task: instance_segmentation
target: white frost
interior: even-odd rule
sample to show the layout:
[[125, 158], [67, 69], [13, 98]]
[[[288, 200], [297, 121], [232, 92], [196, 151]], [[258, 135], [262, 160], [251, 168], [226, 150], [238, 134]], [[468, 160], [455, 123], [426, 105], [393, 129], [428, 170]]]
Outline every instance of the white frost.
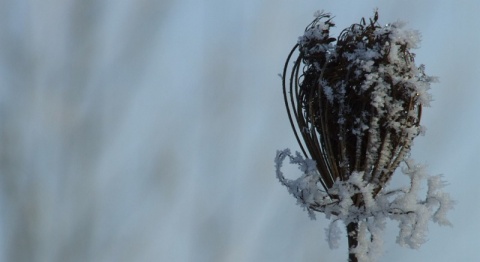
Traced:
[[[374, 196], [375, 186], [366, 182], [363, 177], [363, 172], [355, 172], [350, 176], [348, 181], [336, 181], [332, 187], [326, 193], [319, 184], [320, 178], [313, 160], [303, 158], [299, 152], [292, 156], [289, 149], [277, 152], [275, 160], [277, 177], [280, 181], [297, 200], [297, 203], [307, 210], [311, 218], [315, 218], [315, 212], [321, 212], [333, 220], [326, 232], [329, 245], [332, 249], [338, 247], [340, 232], [336, 224], [341, 220], [346, 225], [352, 222], [359, 222], [358, 246], [353, 249], [360, 261], [376, 261], [380, 255], [381, 246], [383, 245], [382, 236], [387, 218], [398, 221], [400, 230], [397, 240], [398, 244], [412, 248], [417, 248], [426, 241], [426, 234], [428, 230], [428, 221], [432, 221], [440, 225], [451, 225], [446, 216], [447, 211], [453, 208], [453, 202], [448, 193], [443, 192], [442, 188], [446, 185], [440, 176], [429, 176], [425, 171], [425, 167], [416, 163], [412, 160], [406, 160], [402, 172], [411, 180], [408, 187], [390, 190], [383, 189]], [[288, 156], [290, 163], [298, 165], [303, 174], [295, 180], [286, 179], [281, 170], [284, 161]], [[360, 207], [356, 206], [352, 199], [360, 193], [365, 204]], [[424, 198], [419, 198], [420, 190], [426, 179], [428, 191]], [[333, 194], [336, 198], [330, 198]]]

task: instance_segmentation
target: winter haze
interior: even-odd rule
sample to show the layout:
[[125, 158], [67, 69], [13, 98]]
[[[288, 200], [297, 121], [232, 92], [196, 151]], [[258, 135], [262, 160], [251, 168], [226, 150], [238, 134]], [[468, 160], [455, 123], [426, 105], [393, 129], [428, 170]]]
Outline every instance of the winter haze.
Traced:
[[[379, 9], [381, 24], [401, 20], [422, 33], [421, 47], [415, 51], [417, 64], [426, 64], [426, 72], [441, 79], [431, 90], [434, 100], [423, 112], [422, 124], [427, 127], [426, 135], [415, 140], [411, 156], [418, 162], [427, 163], [430, 175], [443, 174], [449, 185], [446, 189], [458, 203], [448, 215], [454, 228], [430, 224], [427, 242], [417, 250], [399, 247], [394, 241], [399, 228], [396, 223], [388, 223], [382, 261], [474, 261], [477, 255], [480, 212], [476, 163], [480, 162], [480, 128], [477, 84], [480, 80], [479, 51], [480, 1], [285, 1], [101, 0], [50, 0], [46, 1], [1, 1], [0, 58], [0, 261], [347, 261], [346, 236], [335, 251], [329, 249], [324, 230], [329, 222], [320, 213], [313, 222], [275, 177], [274, 160], [276, 150], [288, 147], [294, 151], [299, 149], [286, 115], [279, 77], [287, 55], [317, 10], [323, 9], [335, 15], [333, 34]], [[298, 174], [294, 166], [284, 175], [294, 177]], [[394, 183], [406, 182], [394, 177]]]

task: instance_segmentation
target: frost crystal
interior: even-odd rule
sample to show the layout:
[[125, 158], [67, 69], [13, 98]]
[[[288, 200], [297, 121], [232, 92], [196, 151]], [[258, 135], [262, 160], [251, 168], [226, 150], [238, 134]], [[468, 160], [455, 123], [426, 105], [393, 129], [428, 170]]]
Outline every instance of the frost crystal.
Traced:
[[[424, 74], [425, 66], [415, 66], [414, 55], [410, 50], [419, 46], [420, 34], [416, 31], [405, 29], [404, 24], [399, 22], [380, 26], [377, 21], [378, 13], [368, 22], [364, 20], [343, 30], [338, 38], [330, 37], [330, 28], [334, 26], [329, 13], [317, 12], [314, 20], [306, 29], [289, 55], [282, 75], [285, 104], [292, 127], [303, 154], [299, 153], [292, 155], [289, 150], [278, 151], [276, 158], [276, 171], [278, 179], [307, 211], [311, 218], [315, 218], [315, 212], [320, 212], [333, 221], [327, 231], [327, 238], [331, 247], [338, 246], [339, 234], [337, 220], [346, 224], [351, 261], [374, 261], [380, 253], [382, 243], [381, 236], [387, 218], [398, 221], [400, 229], [397, 242], [401, 245], [417, 248], [426, 240], [427, 226], [429, 219], [441, 225], [450, 225], [445, 215], [454, 205], [448, 194], [441, 191], [445, 184], [439, 176], [427, 176], [423, 167], [407, 159], [414, 139], [425, 130], [420, 124], [422, 107], [428, 106], [432, 96], [428, 93], [431, 83], [437, 79]], [[410, 178], [410, 187], [387, 191], [387, 185], [397, 168], [403, 162], [402, 172]], [[288, 157], [291, 163], [299, 166], [302, 175], [296, 180], [286, 179], [281, 171], [282, 162]], [[425, 198], [419, 199], [420, 187], [425, 180], [428, 188]], [[291, 59], [297, 52], [299, 58]]]
[[[424, 166], [416, 164], [411, 159], [405, 160], [405, 165], [402, 169], [402, 173], [410, 178], [410, 187], [390, 190], [383, 190], [377, 193], [374, 186], [363, 179], [363, 173], [353, 173], [347, 181], [337, 180], [327, 193], [319, 184], [321, 177], [316, 169], [304, 169], [312, 163], [310, 159], [305, 159], [297, 151], [295, 155], [291, 154], [289, 148], [278, 152], [275, 160], [277, 178], [297, 200], [299, 205], [307, 210], [311, 218], [315, 218], [315, 212], [325, 213], [326, 218], [334, 219], [326, 230], [327, 240], [331, 248], [337, 248], [340, 237], [340, 231], [337, 225], [337, 221], [342, 220], [346, 226], [353, 222], [359, 222], [358, 245], [351, 251], [358, 254], [359, 261], [375, 261], [381, 253], [382, 241], [382, 236], [387, 218], [398, 221], [400, 230], [397, 241], [400, 245], [417, 248], [426, 241], [427, 223], [430, 220], [441, 225], [451, 225], [446, 216], [447, 211], [453, 208], [453, 202], [450, 198], [449, 194], [442, 191], [445, 183], [440, 176], [430, 176], [426, 174]], [[304, 170], [299, 178], [295, 180], [286, 179], [281, 170], [282, 165], [287, 156], [291, 163], [299, 166], [300, 170]], [[428, 191], [424, 198], [419, 198], [421, 186], [426, 180]], [[362, 205], [355, 204], [351, 199], [361, 199]]]

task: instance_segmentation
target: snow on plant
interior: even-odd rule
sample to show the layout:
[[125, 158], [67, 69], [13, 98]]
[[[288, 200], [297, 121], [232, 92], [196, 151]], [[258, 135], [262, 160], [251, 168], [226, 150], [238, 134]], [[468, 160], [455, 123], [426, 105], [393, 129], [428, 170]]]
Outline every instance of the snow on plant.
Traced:
[[[448, 194], [441, 191], [445, 185], [440, 176], [427, 176], [424, 167], [407, 158], [414, 138], [423, 132], [420, 122], [422, 106], [428, 106], [431, 98], [428, 92], [430, 85], [435, 79], [425, 74], [423, 65], [416, 67], [411, 49], [418, 47], [420, 36], [418, 32], [405, 29], [403, 23], [394, 23], [383, 26], [378, 25], [378, 11], [368, 23], [363, 20], [343, 30], [337, 39], [330, 36], [330, 28], [334, 26], [330, 14], [318, 12], [314, 20], [306, 29], [288, 56], [282, 77], [285, 103], [292, 128], [303, 153], [293, 154], [287, 149], [278, 152], [275, 160], [277, 178], [308, 212], [311, 218], [315, 218], [315, 212], [324, 213], [332, 222], [326, 232], [330, 247], [336, 247], [340, 238], [338, 226], [340, 220], [346, 225], [349, 250], [349, 261], [375, 261], [381, 252], [382, 241], [381, 237], [387, 218], [398, 221], [400, 229], [397, 241], [400, 245], [417, 248], [426, 241], [426, 232], [429, 219], [441, 225], [450, 225], [445, 213], [454, 206]], [[410, 180], [409, 187], [390, 190], [387, 186], [395, 171], [403, 161], [404, 165], [401, 170]], [[287, 157], [292, 164], [298, 165], [302, 173], [298, 179], [290, 180], [284, 177], [281, 167]], [[427, 180], [428, 189], [424, 198], [418, 198], [423, 180]], [[292, 57], [298, 52], [297, 59]]]

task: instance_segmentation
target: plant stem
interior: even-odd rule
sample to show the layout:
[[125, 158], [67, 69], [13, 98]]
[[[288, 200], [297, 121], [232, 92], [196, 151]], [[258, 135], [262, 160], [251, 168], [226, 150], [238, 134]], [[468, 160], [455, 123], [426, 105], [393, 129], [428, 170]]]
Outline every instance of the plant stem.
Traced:
[[358, 258], [357, 258], [355, 253], [352, 253], [353, 248], [357, 247], [358, 243], [358, 223], [356, 222], [352, 222], [347, 225], [348, 249], [349, 249], [349, 262], [358, 262]]

